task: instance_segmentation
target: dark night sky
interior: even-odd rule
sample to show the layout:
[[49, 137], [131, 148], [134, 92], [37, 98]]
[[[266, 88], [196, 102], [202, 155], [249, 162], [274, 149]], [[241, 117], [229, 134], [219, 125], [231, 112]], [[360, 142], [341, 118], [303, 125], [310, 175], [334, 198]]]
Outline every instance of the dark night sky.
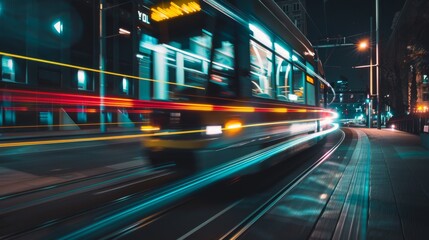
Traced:
[[[346, 37], [346, 43], [356, 42], [360, 39], [368, 38], [370, 30], [370, 17], [373, 16], [373, 43], [375, 43], [375, 4], [376, 0], [307, 0], [307, 10], [310, 17], [307, 17], [308, 33], [309, 40], [315, 45], [326, 44], [326, 41], [320, 41], [328, 37], [332, 38], [339, 37]], [[366, 90], [369, 80], [369, 68], [357, 69], [353, 69], [352, 66], [365, 65], [369, 65], [369, 52], [358, 52], [355, 47], [338, 47], [319, 50], [320, 57], [325, 67], [327, 81], [332, 82], [337, 80], [342, 76], [346, 77], [349, 81], [351, 90]], [[379, 0], [379, 11], [380, 47], [387, 42], [391, 31], [391, 26], [395, 13], [400, 10], [405, 2], [405, 0]], [[324, 12], [324, 3], [325, 1], [326, 19]], [[331, 41], [330, 43], [336, 43]]]

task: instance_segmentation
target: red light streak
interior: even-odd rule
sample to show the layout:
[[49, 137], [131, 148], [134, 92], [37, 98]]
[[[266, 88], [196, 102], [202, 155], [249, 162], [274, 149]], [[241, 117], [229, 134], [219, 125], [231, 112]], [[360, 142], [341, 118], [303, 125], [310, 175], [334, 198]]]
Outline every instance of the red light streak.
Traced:
[[[108, 97], [103, 97], [105, 107], [132, 108], [126, 111], [138, 113], [150, 113], [151, 109], [165, 109], [176, 110], [199, 111], [241, 112], [262, 112], [285, 113], [295, 112], [300, 113], [323, 113], [329, 115], [333, 115], [333, 113], [327, 110], [317, 109], [315, 107], [301, 108], [294, 107], [286, 108], [280, 104], [271, 104], [276, 107], [268, 107], [264, 108], [260, 107], [242, 106], [231, 106], [204, 104], [186, 103], [169, 102], [150, 100], [138, 100], [122, 98]], [[47, 92], [41, 92], [22, 90], [0, 89], [0, 93], [8, 93], [7, 97], [11, 102], [33, 104], [70, 105], [76, 106], [77, 105], [89, 107], [99, 107], [101, 97], [95, 96]], [[74, 112], [83, 112], [94, 113], [99, 111], [98, 109], [90, 108], [84, 110], [77, 108], [63, 108], [67, 111]], [[28, 107], [17, 107], [16, 110], [23, 111], [28, 111]]]

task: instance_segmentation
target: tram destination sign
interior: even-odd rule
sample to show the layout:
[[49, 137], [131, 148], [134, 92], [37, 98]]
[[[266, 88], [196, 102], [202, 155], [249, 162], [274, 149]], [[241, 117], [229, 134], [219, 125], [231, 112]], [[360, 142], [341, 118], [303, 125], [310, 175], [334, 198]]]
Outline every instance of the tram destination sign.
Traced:
[[179, 1], [173, 1], [155, 6], [151, 8], [151, 13], [150, 17], [153, 21], [158, 22], [166, 21], [167, 20], [193, 14], [201, 11], [201, 6], [198, 0], [183, 0]]
[[156, 35], [160, 43], [166, 43], [174, 41], [183, 44], [189, 44], [189, 37], [197, 36], [201, 36], [202, 32], [207, 20], [199, 0], [178, 0], [176, 1], [166, 2], [162, 4], [155, 5], [150, 8], [150, 21]]

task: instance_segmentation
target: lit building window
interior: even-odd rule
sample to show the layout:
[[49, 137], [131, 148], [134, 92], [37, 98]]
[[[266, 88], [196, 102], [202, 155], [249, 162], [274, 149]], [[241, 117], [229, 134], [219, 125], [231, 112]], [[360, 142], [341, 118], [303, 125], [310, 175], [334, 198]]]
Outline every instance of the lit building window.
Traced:
[[87, 90], [87, 84], [86, 75], [85, 71], [82, 70], [78, 70], [77, 75], [78, 89], [83, 90]]
[[129, 80], [125, 78], [123, 78], [122, 81], [122, 89], [123, 93], [127, 94], [128, 96], [129, 92]]
[[13, 59], [9, 57], [3, 56], [2, 59], [2, 80], [5, 81], [15, 81], [15, 70], [14, 63]]

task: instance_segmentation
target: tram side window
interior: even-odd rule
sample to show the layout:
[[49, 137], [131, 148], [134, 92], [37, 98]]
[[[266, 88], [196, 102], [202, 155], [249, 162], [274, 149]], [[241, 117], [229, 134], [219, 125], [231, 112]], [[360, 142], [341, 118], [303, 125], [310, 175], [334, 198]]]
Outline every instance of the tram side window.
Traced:
[[291, 65], [289, 62], [282, 58], [278, 56], [276, 56], [276, 75], [277, 95], [277, 99], [279, 100], [286, 101], [290, 101], [289, 98], [290, 93], [291, 95], [290, 87], [291, 73]]
[[[164, 58], [168, 68], [164, 70], [166, 72], [164, 76], [165, 80], [171, 83], [168, 87], [168, 98], [178, 100], [182, 99], [187, 101], [189, 96], [203, 95], [207, 80], [209, 64], [211, 43], [212, 37], [204, 32], [201, 36], [196, 36], [185, 39], [179, 42], [172, 42], [165, 44], [163, 48], [167, 50]], [[164, 61], [155, 61], [154, 64], [162, 65]]]
[[222, 34], [219, 35], [220, 39], [219, 44], [215, 45], [212, 67], [210, 77], [210, 84], [208, 88], [208, 95], [212, 96], [221, 97], [231, 97], [235, 96], [232, 85], [234, 84], [233, 80], [234, 76], [234, 46], [233, 42], [230, 38], [230, 36], [225, 36]]
[[292, 93], [290, 96], [291, 100], [294, 102], [305, 104], [304, 83], [304, 79], [305, 75], [302, 69], [294, 65], [292, 70], [293, 74], [292, 81]]
[[216, 26], [223, 26], [213, 28], [212, 49], [213, 56], [211, 56], [210, 72], [209, 81], [207, 85], [206, 94], [211, 97], [222, 98], [231, 98], [236, 96], [237, 84], [235, 80], [236, 75], [235, 72], [235, 41], [236, 34], [234, 30], [238, 27], [234, 21], [225, 16], [216, 16], [214, 24]]
[[265, 98], [273, 98], [273, 89], [271, 84], [272, 62], [272, 52], [254, 41], [250, 40], [250, 52], [251, 74], [250, 78], [252, 82], [252, 94], [255, 96]]

